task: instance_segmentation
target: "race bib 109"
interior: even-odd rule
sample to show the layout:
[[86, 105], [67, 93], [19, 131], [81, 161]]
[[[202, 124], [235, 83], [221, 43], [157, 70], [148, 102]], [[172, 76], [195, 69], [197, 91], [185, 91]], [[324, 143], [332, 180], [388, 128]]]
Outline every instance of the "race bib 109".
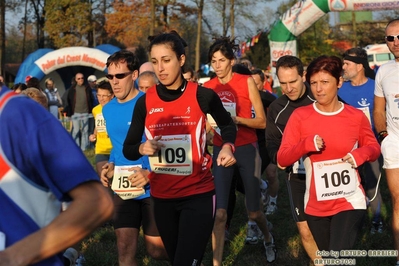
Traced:
[[188, 175], [192, 174], [192, 150], [191, 135], [187, 134], [181, 135], [170, 135], [164, 136], [158, 141], [165, 145], [165, 146], [161, 148], [157, 154], [153, 156], [149, 156], [149, 161], [153, 172], [161, 174], [178, 175]]

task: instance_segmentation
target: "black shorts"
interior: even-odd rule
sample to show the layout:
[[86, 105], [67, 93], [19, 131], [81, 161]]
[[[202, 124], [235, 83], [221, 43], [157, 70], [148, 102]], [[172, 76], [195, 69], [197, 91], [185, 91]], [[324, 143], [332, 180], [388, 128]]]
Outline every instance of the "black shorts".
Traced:
[[139, 200], [129, 199], [131, 200], [122, 200], [118, 195], [114, 194], [113, 198], [114, 206], [113, 224], [115, 229], [122, 228], [135, 228], [140, 229], [140, 226], [143, 226], [143, 231], [145, 235], [152, 236], [159, 236], [159, 234], [155, 221], [153, 208], [153, 204], [151, 198], [147, 198]]
[[322, 217], [307, 215], [307, 221], [318, 248], [321, 251], [328, 251], [333, 250], [337, 251], [344, 250], [351, 250], [353, 247], [363, 223], [366, 214], [366, 210], [361, 210], [358, 209], [354, 210], [343, 211], [331, 216]]
[[214, 152], [213, 159], [213, 171], [217, 202], [217, 209], [223, 209], [227, 210], [231, 186], [235, 168], [237, 167], [243, 182], [245, 191], [246, 206], [248, 211], [260, 211], [260, 176], [261, 160], [258, 152], [257, 143], [253, 143], [236, 147], [234, 155], [237, 161], [237, 162], [234, 166], [228, 167], [218, 166], [216, 162], [219, 153], [222, 147], [214, 146], [213, 151]]
[[104, 161], [108, 162], [110, 157], [110, 155], [108, 154], [96, 154], [95, 157], [95, 163], [103, 162]]
[[306, 221], [306, 215], [304, 211], [304, 197], [306, 189], [306, 175], [301, 175], [290, 173], [288, 173], [286, 180], [291, 210], [292, 215], [295, 222], [301, 222]]
[[173, 265], [200, 265], [213, 229], [215, 212], [215, 203], [216, 199], [214, 191], [206, 193], [178, 199], [164, 199], [154, 198], [155, 215], [159, 231], [170, 260]]

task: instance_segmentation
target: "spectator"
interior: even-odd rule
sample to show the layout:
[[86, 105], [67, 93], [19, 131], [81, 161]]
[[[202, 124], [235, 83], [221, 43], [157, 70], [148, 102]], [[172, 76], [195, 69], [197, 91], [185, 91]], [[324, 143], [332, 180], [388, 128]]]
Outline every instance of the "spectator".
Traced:
[[45, 83], [46, 88], [44, 91], [47, 97], [48, 101], [49, 110], [56, 118], [60, 119], [59, 114], [59, 108], [62, 107], [62, 100], [60, 95], [57, 89], [54, 82], [51, 78], [46, 78]]
[[66, 112], [66, 116], [71, 118], [72, 122], [72, 136], [78, 146], [84, 151], [88, 148], [88, 123], [93, 107], [93, 96], [92, 92], [90, 88], [84, 85], [84, 77], [82, 73], [77, 73], [75, 76], [75, 84], [67, 91], [66, 100], [66, 106], [64, 110]]

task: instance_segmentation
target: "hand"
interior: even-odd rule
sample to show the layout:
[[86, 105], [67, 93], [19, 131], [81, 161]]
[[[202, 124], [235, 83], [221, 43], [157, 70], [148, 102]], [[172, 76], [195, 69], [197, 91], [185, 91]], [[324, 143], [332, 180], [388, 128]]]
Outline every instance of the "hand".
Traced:
[[232, 152], [231, 147], [230, 145], [223, 145], [221, 150], [218, 155], [217, 160], [217, 165], [220, 166], [228, 167], [234, 165], [236, 162], [236, 160]]
[[91, 142], [95, 142], [96, 140], [96, 135], [95, 134], [91, 134], [89, 137], [89, 141]]
[[325, 144], [323, 139], [319, 136], [317, 136], [316, 139], [316, 144], [318, 149], [321, 150], [325, 148]]
[[352, 168], [356, 168], [356, 166], [355, 162], [350, 154], [348, 154], [344, 156], [341, 160], [345, 162], [350, 164]]
[[157, 136], [153, 138], [155, 139], [149, 140], [148, 140], [140, 145], [139, 152], [141, 153], [139, 154], [151, 156], [156, 154], [161, 148], [165, 146], [165, 145], [159, 142], [158, 142], [161, 138], [163, 136]]
[[113, 177], [114, 171], [114, 164], [112, 163], [106, 163], [102, 168], [100, 179], [103, 185], [103, 186], [108, 187], [112, 186], [111, 185], [109, 182], [109, 180]]
[[280, 170], [284, 170], [287, 168], [282, 166], [278, 163], [277, 164], [278, 168], [282, 169]]
[[231, 116], [232, 119], [235, 124], [238, 125], [239, 124], [239, 120], [237, 116]]
[[128, 178], [132, 185], [133, 186], [140, 188], [144, 187], [145, 185], [149, 183], [149, 179], [148, 177], [149, 171], [141, 168], [139, 167], [133, 167], [128, 170], [133, 172]]

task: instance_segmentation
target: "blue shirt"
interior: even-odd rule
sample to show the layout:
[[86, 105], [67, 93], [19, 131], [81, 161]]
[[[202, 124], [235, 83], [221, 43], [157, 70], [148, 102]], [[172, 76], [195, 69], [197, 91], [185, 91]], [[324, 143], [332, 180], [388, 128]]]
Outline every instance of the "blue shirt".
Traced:
[[[103, 107], [103, 114], [106, 124], [106, 129], [111, 141], [113, 147], [111, 151], [109, 162], [113, 162], [115, 166], [136, 165], [142, 165], [142, 169], [150, 169], [148, 158], [147, 156], [142, 156], [139, 160], [133, 161], [126, 159], [123, 153], [123, 145], [131, 123], [134, 108], [138, 99], [145, 93], [139, 91], [138, 95], [134, 96], [136, 97], [131, 100], [123, 103], [119, 103], [116, 97], [115, 97]], [[146, 192], [145, 194], [134, 199], [138, 200], [149, 197], [150, 195], [149, 185], [145, 186]], [[143, 136], [143, 141], [145, 141], [144, 134]]]
[[348, 104], [363, 111], [369, 119], [372, 126], [373, 131], [375, 132], [374, 124], [373, 119], [374, 97], [374, 87], [375, 83], [373, 79], [368, 78], [367, 82], [359, 86], [353, 86], [350, 81], [344, 82], [342, 86], [338, 91], [338, 95]]

